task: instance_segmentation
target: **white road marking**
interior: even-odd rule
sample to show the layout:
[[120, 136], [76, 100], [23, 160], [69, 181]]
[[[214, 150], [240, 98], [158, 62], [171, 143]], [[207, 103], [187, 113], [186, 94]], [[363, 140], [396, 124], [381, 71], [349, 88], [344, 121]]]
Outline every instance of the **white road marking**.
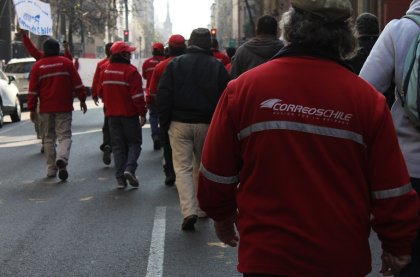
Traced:
[[166, 217], [166, 207], [157, 207], [155, 213], [154, 225], [153, 226], [151, 243], [150, 247], [148, 263], [146, 277], [161, 277], [163, 273], [164, 248], [165, 242]]

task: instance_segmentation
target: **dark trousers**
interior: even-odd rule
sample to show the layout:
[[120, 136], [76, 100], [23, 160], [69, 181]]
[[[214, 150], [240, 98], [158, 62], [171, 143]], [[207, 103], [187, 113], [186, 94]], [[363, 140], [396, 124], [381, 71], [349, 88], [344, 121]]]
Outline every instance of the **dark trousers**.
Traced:
[[[420, 228], [418, 231], [418, 236], [415, 242], [414, 242], [412, 254], [412, 262], [402, 269], [398, 276], [399, 277], [419, 277], [420, 275]], [[420, 195], [420, 179], [416, 178], [411, 178], [411, 182], [414, 189], [417, 191], [418, 195]]]
[[168, 131], [167, 129], [161, 128], [160, 133], [160, 139], [161, 143], [163, 146], [163, 151], [164, 165], [163, 165], [165, 176], [168, 176], [175, 175], [173, 166], [172, 153], [172, 147], [171, 147], [169, 138]]
[[[104, 121], [102, 129], [103, 137], [103, 142], [100, 147], [100, 148], [103, 152], [104, 147], [107, 146], [111, 146], [111, 138], [109, 129], [108, 118], [107, 116], [104, 116]], [[105, 115], [106, 110], [104, 106], [103, 110]]]
[[149, 113], [149, 121], [151, 128], [151, 136], [153, 141], [159, 139], [159, 134], [160, 132], [158, 118], [158, 111], [156, 105], [152, 104], [151, 103], [148, 107]]
[[116, 171], [116, 178], [122, 178], [125, 170], [135, 173], [137, 166], [137, 161], [141, 153], [142, 135], [142, 131], [138, 115], [133, 117], [108, 117], [108, 121], [110, 133]]

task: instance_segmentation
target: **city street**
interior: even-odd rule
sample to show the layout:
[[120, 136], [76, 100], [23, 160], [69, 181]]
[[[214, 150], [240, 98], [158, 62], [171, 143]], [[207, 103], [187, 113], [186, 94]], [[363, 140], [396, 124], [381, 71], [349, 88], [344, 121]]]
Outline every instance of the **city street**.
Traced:
[[[140, 183], [140, 189], [117, 190], [113, 164], [104, 166], [99, 148], [102, 138], [101, 130], [103, 118], [102, 107], [96, 107], [90, 99], [85, 116], [79, 109], [79, 103], [75, 101], [73, 117], [73, 141], [68, 169], [69, 175], [67, 182], [62, 182], [58, 179], [47, 179], [45, 161], [40, 151], [40, 141], [36, 137], [33, 125], [29, 120], [29, 112], [22, 113], [22, 122], [12, 123], [8, 117], [0, 134], [0, 276], [145, 276], [149, 277], [204, 276], [243, 276], [236, 271], [237, 257], [237, 248], [230, 248], [220, 243], [214, 233], [212, 221], [208, 219], [200, 219], [196, 226], [196, 232], [181, 232], [182, 218], [179, 207], [176, 188], [164, 186], [161, 151], [153, 151], [149, 125], [143, 126], [143, 147], [137, 172]], [[380, 245], [373, 235], [371, 243], [373, 250], [372, 277], [380, 276]]]

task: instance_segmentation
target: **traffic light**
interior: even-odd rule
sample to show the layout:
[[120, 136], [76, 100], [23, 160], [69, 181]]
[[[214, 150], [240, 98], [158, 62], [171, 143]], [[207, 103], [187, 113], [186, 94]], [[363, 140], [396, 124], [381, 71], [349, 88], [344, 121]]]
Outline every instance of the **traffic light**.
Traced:
[[213, 28], [212, 28], [210, 32], [212, 37], [216, 37], [217, 33], [217, 29]]
[[124, 30], [124, 42], [128, 42], [129, 40], [129, 31], [128, 30]]

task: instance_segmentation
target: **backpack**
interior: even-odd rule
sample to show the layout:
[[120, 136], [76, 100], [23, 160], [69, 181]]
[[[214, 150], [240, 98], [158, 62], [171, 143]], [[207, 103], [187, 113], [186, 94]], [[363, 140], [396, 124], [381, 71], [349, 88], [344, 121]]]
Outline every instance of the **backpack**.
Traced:
[[[416, 128], [420, 127], [420, 76], [419, 72], [420, 68], [419, 66], [420, 60], [420, 30], [415, 39], [410, 47], [406, 57], [404, 65], [403, 78], [403, 87], [402, 94], [398, 93], [403, 106], [410, 120]], [[406, 15], [403, 17], [413, 20], [420, 28], [420, 15], [409, 14], [411, 15]]]

